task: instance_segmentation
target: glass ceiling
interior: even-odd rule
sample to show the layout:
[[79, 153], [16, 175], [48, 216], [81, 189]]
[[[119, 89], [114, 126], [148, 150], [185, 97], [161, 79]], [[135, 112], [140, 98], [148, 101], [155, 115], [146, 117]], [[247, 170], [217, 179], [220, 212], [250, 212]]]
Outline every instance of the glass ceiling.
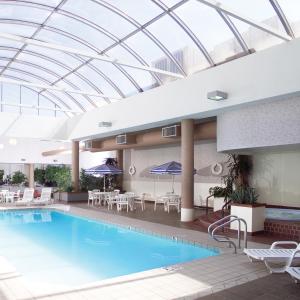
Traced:
[[63, 115], [69, 116], [111, 103], [162, 84], [177, 78], [149, 70], [133, 68], [129, 64], [136, 66], [147, 66], [185, 76], [247, 54], [290, 40], [300, 35], [300, 0], [218, 0], [218, 2], [211, 0], [53, 0], [0, 0], [0, 33], [6, 33], [88, 52], [93, 55], [97, 54], [128, 62], [126, 66], [113, 62], [107, 62], [96, 58], [7, 39], [0, 36], [0, 73], [1, 79], [20, 81], [72, 90], [88, 91], [88, 93], [77, 94], [67, 91], [62, 92], [35, 86], [17, 85], [1, 81], [1, 111], [58, 116]]

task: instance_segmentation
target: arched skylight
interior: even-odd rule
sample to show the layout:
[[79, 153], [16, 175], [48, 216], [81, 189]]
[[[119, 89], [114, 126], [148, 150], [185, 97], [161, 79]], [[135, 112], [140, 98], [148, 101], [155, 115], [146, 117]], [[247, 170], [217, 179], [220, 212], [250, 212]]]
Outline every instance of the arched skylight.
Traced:
[[[112, 102], [163, 84], [168, 81], [187, 76], [198, 71], [280, 43], [288, 41], [300, 35], [300, 1], [293, 0], [190, 0], [8, 0], [0, 2], [0, 53], [1, 111], [42, 114], [57, 116], [64, 114], [71, 116]], [[22, 40], [7, 38], [7, 34], [28, 39]], [[108, 62], [100, 57], [113, 58]], [[163, 74], [158, 70], [168, 71], [170, 74]], [[46, 42], [41, 47], [36, 41]]]

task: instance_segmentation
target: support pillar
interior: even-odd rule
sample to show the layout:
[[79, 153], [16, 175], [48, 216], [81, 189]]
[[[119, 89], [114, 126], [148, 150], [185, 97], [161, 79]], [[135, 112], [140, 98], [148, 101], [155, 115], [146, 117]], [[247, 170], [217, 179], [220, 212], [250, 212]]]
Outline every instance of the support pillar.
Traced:
[[28, 163], [29, 171], [29, 179], [28, 177], [29, 188], [34, 188], [34, 165], [35, 164], [31, 163], [29, 165]]
[[181, 121], [181, 153], [182, 175], [181, 189], [182, 197], [181, 220], [183, 222], [189, 222], [194, 220], [194, 120], [190, 119], [186, 119]]
[[[123, 170], [123, 150], [116, 150], [116, 158], [118, 165], [119, 168]], [[123, 175], [121, 174], [122, 175], [118, 175], [118, 187], [119, 185], [121, 192], [123, 189]]]
[[73, 190], [76, 192], [80, 191], [79, 190], [79, 142], [77, 141], [72, 141], [72, 170], [71, 168], [72, 176], [72, 182]]

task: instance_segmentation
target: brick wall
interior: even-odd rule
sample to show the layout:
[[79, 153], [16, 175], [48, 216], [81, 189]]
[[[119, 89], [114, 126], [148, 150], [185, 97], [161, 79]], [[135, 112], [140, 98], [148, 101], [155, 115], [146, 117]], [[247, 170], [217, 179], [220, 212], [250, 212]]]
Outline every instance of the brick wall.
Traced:
[[300, 241], [300, 222], [288, 221], [270, 220], [266, 220], [264, 224], [264, 230], [269, 233], [279, 235], [286, 238], [298, 241]]

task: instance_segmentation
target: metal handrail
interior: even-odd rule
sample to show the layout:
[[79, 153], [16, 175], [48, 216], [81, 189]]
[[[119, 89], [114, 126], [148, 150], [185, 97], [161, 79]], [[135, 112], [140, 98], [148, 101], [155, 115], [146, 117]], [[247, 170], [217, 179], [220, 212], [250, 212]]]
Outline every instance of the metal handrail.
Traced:
[[[247, 224], [245, 220], [234, 215], [229, 215], [211, 224], [208, 228], [208, 234], [215, 240], [219, 242], [225, 242], [229, 243], [230, 248], [232, 244], [233, 248], [234, 246], [234, 253], [237, 253], [237, 247], [235, 243], [230, 238], [226, 236], [218, 236], [214, 233], [221, 228], [223, 228], [227, 225], [232, 223], [236, 221], [238, 221], [238, 244], [239, 250], [241, 247], [241, 239], [240, 235], [241, 227], [241, 223], [245, 224], [244, 225], [244, 248], [247, 248]], [[217, 226], [213, 229], [211, 229], [215, 226]], [[225, 220], [230, 219], [227, 221]]]

